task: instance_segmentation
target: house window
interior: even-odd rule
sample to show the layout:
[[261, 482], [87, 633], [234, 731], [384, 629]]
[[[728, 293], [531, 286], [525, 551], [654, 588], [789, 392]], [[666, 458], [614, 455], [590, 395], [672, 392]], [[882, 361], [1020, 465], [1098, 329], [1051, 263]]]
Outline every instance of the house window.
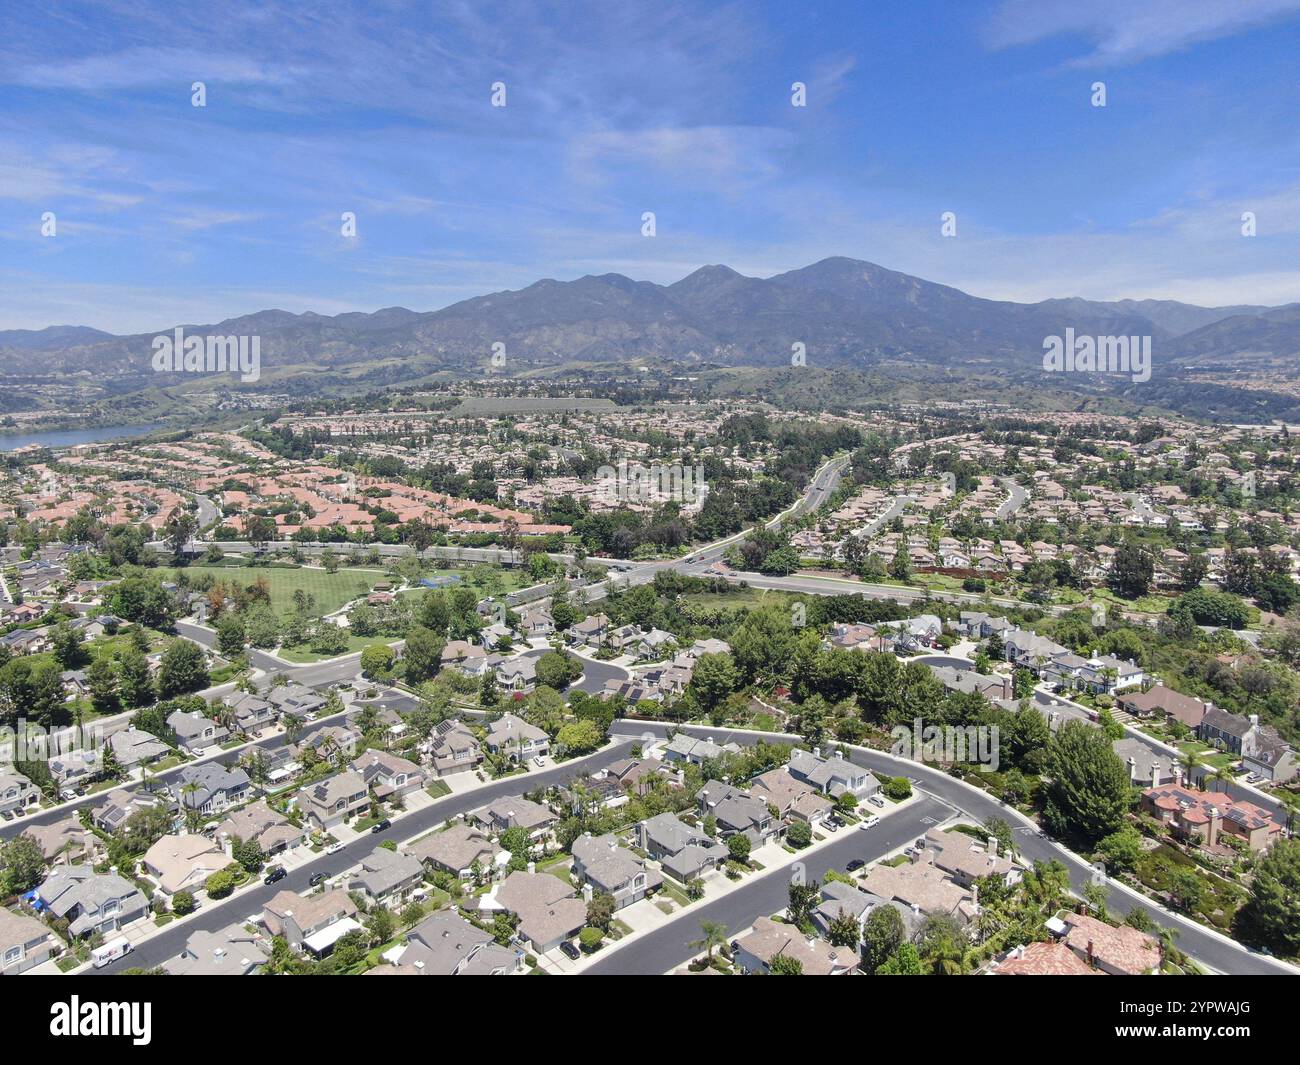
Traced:
[[23, 948], [20, 946], [7, 949], [4, 955], [4, 964], [7, 966], [19, 962], [23, 956]]

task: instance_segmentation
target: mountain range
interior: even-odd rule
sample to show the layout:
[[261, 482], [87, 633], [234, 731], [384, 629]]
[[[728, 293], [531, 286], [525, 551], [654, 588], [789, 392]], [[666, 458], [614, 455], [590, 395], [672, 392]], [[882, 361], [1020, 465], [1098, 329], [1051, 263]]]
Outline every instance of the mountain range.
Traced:
[[[471, 298], [430, 313], [396, 307], [334, 316], [266, 310], [212, 324], [182, 326], [188, 334], [261, 336], [262, 387], [276, 389], [291, 381], [307, 390], [343, 375], [359, 388], [418, 379], [434, 373], [476, 377], [488, 372], [550, 372], [582, 366], [694, 365], [701, 367], [790, 367], [793, 345], [803, 344], [808, 366], [865, 371], [895, 365], [984, 374], [1025, 374], [1041, 369], [1044, 338], [1073, 328], [1077, 335], [1150, 335], [1153, 339], [1153, 378], [1197, 368], [1291, 368], [1300, 354], [1300, 305], [1201, 307], [1172, 301], [1055, 299], [1029, 304], [986, 299], [864, 261], [837, 257], [767, 278], [748, 277], [724, 265], [708, 265], [667, 286], [610, 273], [564, 281], [545, 279], [524, 288]], [[156, 333], [116, 336], [80, 325], [0, 332], [0, 372], [12, 375], [102, 375], [109, 389], [123, 391], [161, 385], [150, 364], [153, 337], [175, 328], [164, 324]]]

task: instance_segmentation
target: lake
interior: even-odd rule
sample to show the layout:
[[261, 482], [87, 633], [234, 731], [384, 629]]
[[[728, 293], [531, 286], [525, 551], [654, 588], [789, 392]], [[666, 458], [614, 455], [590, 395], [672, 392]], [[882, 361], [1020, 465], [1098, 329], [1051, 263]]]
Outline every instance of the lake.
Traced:
[[64, 447], [134, 438], [146, 435], [160, 428], [158, 424], [110, 426], [39, 432], [10, 432], [0, 429], [0, 451], [10, 451], [34, 444], [49, 447]]

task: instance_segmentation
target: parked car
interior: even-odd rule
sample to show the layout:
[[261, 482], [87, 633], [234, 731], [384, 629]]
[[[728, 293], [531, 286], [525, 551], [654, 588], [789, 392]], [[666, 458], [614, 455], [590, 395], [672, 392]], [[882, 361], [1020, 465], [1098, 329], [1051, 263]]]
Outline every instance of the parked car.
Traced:
[[846, 871], [853, 872], [864, 867], [866, 863], [861, 859], [852, 859], [846, 866]]
[[868, 801], [879, 808], [884, 808], [885, 804], [885, 800], [881, 795], [876, 794], [869, 797]]
[[861, 822], [860, 828], [864, 830], [874, 827], [880, 823], [881, 818], [877, 815], [870, 815]]
[[371, 827], [372, 834], [382, 832], [390, 828], [392, 823], [390, 819], [384, 818]]
[[336, 841], [328, 846], [325, 850], [326, 855], [332, 855], [340, 852], [344, 848], [345, 844], [341, 841]]
[[313, 874], [309, 879], [309, 886], [316, 886], [324, 882], [326, 878], [326, 874], [323, 872], [318, 872]]
[[534, 765], [538, 767], [542, 767], [545, 765], [545, 761], [543, 757], [539, 755], [540, 756], [534, 756], [533, 761]]
[[578, 960], [581, 955], [580, 951], [572, 942], [565, 940], [560, 945], [560, 950], [568, 957], [573, 960]]
[[272, 866], [267, 872], [264, 878], [264, 884], [269, 885], [277, 882], [287, 876], [287, 871], [281, 866]]

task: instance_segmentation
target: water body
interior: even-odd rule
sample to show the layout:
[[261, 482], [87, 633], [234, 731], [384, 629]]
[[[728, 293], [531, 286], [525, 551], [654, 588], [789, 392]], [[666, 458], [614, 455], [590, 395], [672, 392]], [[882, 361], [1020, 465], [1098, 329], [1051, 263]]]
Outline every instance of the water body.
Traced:
[[78, 429], [22, 433], [7, 433], [0, 428], [0, 452], [10, 451], [35, 444], [47, 447], [64, 447], [142, 437], [162, 427], [158, 424], [93, 427]]

